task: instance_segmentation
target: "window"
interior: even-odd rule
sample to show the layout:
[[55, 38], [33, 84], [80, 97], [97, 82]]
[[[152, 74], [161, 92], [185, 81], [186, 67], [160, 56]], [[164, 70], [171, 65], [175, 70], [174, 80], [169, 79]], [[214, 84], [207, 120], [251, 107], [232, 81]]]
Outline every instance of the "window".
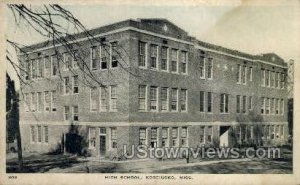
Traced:
[[98, 61], [97, 60], [98, 56], [97, 49], [97, 47], [95, 46], [91, 48], [91, 69], [93, 70], [97, 70]]
[[36, 135], [35, 126], [30, 126], [31, 140], [31, 142], [36, 142]]
[[50, 111], [50, 107], [51, 99], [49, 91], [45, 91], [44, 94], [44, 105], [45, 111]]
[[220, 108], [220, 112], [223, 113], [228, 113], [228, 109], [229, 95], [227, 94], [221, 94]]
[[275, 73], [273, 70], [271, 73], [271, 87], [275, 87]]
[[157, 133], [158, 129], [156, 128], [151, 128], [151, 140], [150, 147], [152, 148], [156, 148], [157, 147], [158, 139], [157, 135], [159, 135]]
[[69, 120], [70, 118], [70, 110], [69, 106], [64, 106], [64, 120]]
[[28, 112], [29, 112], [31, 108], [30, 104], [31, 106], [30, 94], [29, 93], [25, 93], [24, 98], [25, 102], [24, 100], [25, 111]]
[[162, 130], [162, 147], [168, 147], [169, 146], [168, 141], [168, 128], [167, 127], [163, 127]]
[[146, 43], [144, 42], [139, 42], [139, 66], [142, 67], [146, 67]]
[[37, 100], [36, 93], [31, 93], [31, 111], [34, 112], [37, 110]]
[[205, 126], [200, 126], [200, 133], [199, 131], [200, 137], [200, 143], [205, 143], [205, 134], [204, 136], [205, 130]]
[[266, 76], [265, 81], [266, 79], [265, 85], [268, 87], [270, 87], [270, 72], [268, 69], [266, 72]]
[[253, 109], [253, 103], [252, 96], [249, 96], [248, 105], [248, 109], [251, 110]]
[[187, 137], [187, 127], [182, 127], [181, 132], [181, 146], [185, 147], [188, 146]]
[[273, 115], [275, 111], [274, 110], [274, 103], [273, 98], [270, 98], [270, 114]]
[[237, 66], [237, 83], [241, 83], [242, 73], [242, 67], [239, 63]]
[[25, 61], [25, 72], [26, 70], [25, 75], [25, 80], [29, 80], [31, 76], [31, 65], [30, 61], [26, 60], [28, 61]]
[[269, 114], [270, 112], [270, 98], [265, 98], [266, 104], [266, 114]]
[[146, 145], [146, 128], [140, 128], [139, 131], [139, 145]]
[[100, 111], [107, 111], [107, 105], [108, 107], [107, 100], [107, 88], [105, 87], [100, 87]]
[[50, 77], [51, 73], [51, 62], [48, 56], [47, 55], [44, 59], [44, 76], [46, 77]]
[[279, 113], [279, 102], [278, 104], [279, 100], [277, 99], [275, 99], [275, 112], [276, 110], [275, 114], [278, 115]]
[[70, 54], [68, 53], [64, 53], [64, 70], [70, 70], [72, 67], [72, 58]]
[[281, 99], [281, 105], [280, 109], [281, 107], [280, 113], [281, 111], [281, 115], [284, 115], [284, 105], [285, 107], [284, 101], [285, 100]]
[[273, 103], [273, 114], [276, 114], [276, 99], [274, 98], [272, 98], [272, 103], [273, 101], [272, 105]]
[[178, 129], [179, 128], [176, 127], [172, 128], [172, 146], [176, 146], [174, 147], [178, 146]]
[[207, 77], [208, 79], [212, 79], [213, 77], [213, 59], [212, 58], [208, 58], [207, 63], [207, 71], [208, 69], [207, 73]]
[[157, 91], [157, 87], [151, 86], [150, 89], [150, 110], [152, 111], [156, 111], [157, 109], [158, 100], [157, 98], [158, 94]]
[[98, 94], [97, 89], [96, 87], [92, 87], [90, 90], [90, 111], [97, 111], [97, 104]]
[[[58, 71], [58, 68], [57, 57], [58, 56], [54, 55], [52, 56], [51, 57], [51, 74], [52, 76], [56, 76]], [[45, 74], [46, 76], [46, 71]]]
[[178, 100], [178, 89], [174, 88], [172, 88], [171, 91], [171, 111], [176, 111], [178, 110], [177, 106]]
[[242, 113], [246, 113], [246, 98], [248, 97], [244, 96], [243, 95], [242, 102]]
[[285, 74], [283, 72], [281, 75], [281, 89], [284, 89], [285, 85]]
[[184, 74], [188, 73], [187, 72], [187, 67], [188, 57], [188, 53], [185, 51], [181, 51], [181, 72]]
[[67, 95], [69, 94], [70, 90], [70, 82], [69, 77], [65, 77], [64, 80], [64, 94]]
[[74, 76], [73, 77], [73, 94], [78, 94], [79, 92], [78, 79], [78, 75]]
[[244, 65], [242, 69], [242, 83], [245, 84], [246, 84], [247, 70], [247, 66]]
[[39, 112], [43, 111], [43, 101], [42, 94], [43, 93], [39, 92], [37, 94], [37, 111]]
[[75, 69], [79, 67], [79, 54], [77, 50], [75, 51], [73, 51], [73, 56], [72, 67]]
[[284, 126], [282, 124], [280, 127], [280, 138], [283, 138], [284, 136]]
[[96, 132], [96, 128], [89, 128], [89, 148], [95, 148], [96, 146], [96, 134], [97, 136]]
[[37, 61], [36, 60], [32, 60], [32, 79], [35, 79], [37, 76]]
[[161, 90], [161, 110], [163, 111], [167, 111], [169, 110], [168, 95], [168, 88], [164, 87], [162, 87]]
[[212, 143], [212, 133], [213, 135], [212, 130], [212, 126], [208, 126], [207, 129], [207, 141], [208, 143]]
[[100, 64], [101, 69], [107, 69], [108, 67], [107, 63], [108, 61], [107, 62], [108, 57], [109, 47], [106, 45], [102, 45], [101, 48], [101, 66]]
[[161, 48], [161, 70], [166, 71], [168, 70], [168, 48], [163, 46]]
[[150, 60], [150, 65], [151, 69], [157, 69], [157, 61], [158, 49], [157, 45], [151, 44], [150, 47], [150, 58], [151, 62]]
[[117, 42], [112, 42], [111, 45], [111, 53], [112, 51], [111, 60], [111, 67], [114, 68], [118, 67], [118, 55], [117, 46]]
[[212, 102], [213, 100], [212, 96], [212, 92], [207, 92], [207, 112], [210, 112], [211, 114], [212, 110], [212, 106], [213, 106]]
[[271, 139], [275, 139], [275, 133], [274, 128], [275, 128], [273, 124], [271, 127], [270, 125], [271, 138]]
[[253, 81], [253, 67], [249, 67], [249, 81]]
[[117, 148], [117, 137], [116, 128], [111, 128], [111, 148]]
[[265, 87], [266, 83], [265, 84], [266, 80], [266, 76], [265, 69], [261, 69], [261, 86]]
[[241, 105], [240, 98], [241, 100], [241, 96], [239, 95], [236, 96], [236, 102], [237, 100], [236, 105], [236, 112], [238, 113], [242, 112], [240, 110]]
[[53, 112], [56, 111], [57, 98], [57, 94], [55, 90], [54, 89], [51, 93], [51, 108]]
[[117, 86], [113, 85], [115, 86], [110, 86], [110, 110], [113, 111], [117, 111]]
[[181, 89], [180, 94], [180, 99], [181, 111], [187, 111], [187, 90], [185, 89]]
[[48, 133], [49, 129], [48, 131], [48, 126], [44, 126], [44, 142], [47, 143], [48, 143], [49, 139], [49, 131]]
[[40, 125], [38, 125], [37, 128], [37, 142], [42, 142], [42, 129]]
[[205, 79], [205, 57], [204, 56], [200, 56], [200, 77], [201, 79]]
[[[39, 59], [37, 60], [38, 66], [38, 74], [37, 74], [39, 78], [45, 77], [44, 76], [44, 64], [43, 60]], [[47, 57], [48, 59], [49, 60], [49, 57]], [[49, 62], [51, 61], [47, 61]]]
[[204, 111], [205, 103], [205, 95], [204, 97], [205, 93], [204, 91], [200, 91], [200, 112], [204, 112], [205, 110]]
[[261, 114], [265, 114], [265, 99], [263, 96], [261, 99]]
[[171, 72], [178, 72], [177, 65], [178, 67], [178, 53], [177, 55], [178, 50], [174, 49], [171, 49]]
[[73, 119], [74, 121], [78, 121], [79, 120], [79, 116], [78, 113], [79, 115], [78, 106], [73, 106]]
[[138, 96], [139, 100], [139, 110], [141, 110], [145, 111], [146, 109], [146, 86], [144, 85], [139, 85], [139, 98]]

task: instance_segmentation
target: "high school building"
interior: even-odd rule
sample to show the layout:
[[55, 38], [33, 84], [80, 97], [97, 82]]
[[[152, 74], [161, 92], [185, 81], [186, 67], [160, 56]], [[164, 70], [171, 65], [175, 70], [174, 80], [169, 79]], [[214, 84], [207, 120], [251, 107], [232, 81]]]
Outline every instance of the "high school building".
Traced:
[[21, 84], [22, 93], [20, 107], [20, 121], [23, 146], [25, 151], [47, 152], [53, 150], [61, 144], [72, 123], [78, 126], [78, 133], [86, 138], [90, 150], [94, 156], [111, 156], [123, 149], [123, 145], [137, 145], [142, 144], [151, 147], [233, 146], [237, 144], [245, 144], [258, 143], [266, 146], [283, 144], [287, 139], [287, 90], [286, 85], [287, 65], [280, 57], [273, 53], [253, 55], [203, 42], [189, 36], [187, 32], [165, 19], [140, 19], [136, 20], [127, 20], [91, 30], [89, 36], [80, 33], [66, 39], [73, 46], [67, 47], [57, 41], [55, 47], [49, 42], [40, 43], [23, 49], [27, 53], [19, 55], [23, 66], [26, 72], [21, 72], [25, 82]]

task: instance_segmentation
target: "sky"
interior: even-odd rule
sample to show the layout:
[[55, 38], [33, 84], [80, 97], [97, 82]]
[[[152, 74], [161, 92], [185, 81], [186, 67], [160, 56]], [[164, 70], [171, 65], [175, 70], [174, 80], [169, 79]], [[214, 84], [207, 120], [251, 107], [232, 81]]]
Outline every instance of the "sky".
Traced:
[[[204, 3], [166, 3], [162, 5], [145, 3], [125, 4], [119, 4], [113, 3], [109, 4], [85, 5], [64, 5], [62, 6], [72, 12], [88, 29], [102, 26], [127, 19], [148, 18], [165, 18], [189, 33], [189, 35], [193, 36], [200, 40], [245, 52], [253, 54], [267, 53], [274, 52], [287, 61], [291, 59], [300, 62], [300, 1], [280, 1], [280, 3], [263, 4], [257, 3], [251, 3], [255, 1], [230, 1], [230, 3], [223, 3], [220, 5]], [[12, 14], [8, 9], [7, 14], [7, 26], [6, 37], [17, 42], [27, 45], [45, 40], [45, 39], [32, 30], [28, 29], [28, 26], [20, 25], [15, 24]], [[7, 66], [10, 73], [11, 67]], [[14, 74], [11, 75], [15, 78]]]

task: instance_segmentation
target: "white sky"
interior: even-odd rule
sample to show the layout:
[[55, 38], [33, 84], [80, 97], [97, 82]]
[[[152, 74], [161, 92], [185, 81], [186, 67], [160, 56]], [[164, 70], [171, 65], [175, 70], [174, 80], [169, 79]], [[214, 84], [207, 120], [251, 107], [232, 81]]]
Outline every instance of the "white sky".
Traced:
[[[300, 10], [299, 1], [289, 1], [289, 4], [282, 3], [265, 6], [251, 5], [248, 1], [244, 2], [239, 2], [235, 1], [235, 4], [228, 4], [220, 6], [209, 6], [201, 4], [186, 5], [166, 5], [162, 6], [137, 4], [137, 5], [91, 5], [63, 6], [72, 12], [88, 29], [98, 27], [131, 18], [133, 19], [140, 18], [166, 18], [189, 33], [190, 35], [195, 37], [200, 40], [230, 48], [254, 54], [273, 52], [277, 54], [285, 60], [294, 59], [297, 63], [300, 59]], [[24, 26], [18, 27], [15, 23], [11, 12], [7, 10], [7, 15], [8, 27], [6, 37], [10, 39], [26, 45], [45, 40], [36, 33]], [[11, 71], [8, 65], [8, 71]]]

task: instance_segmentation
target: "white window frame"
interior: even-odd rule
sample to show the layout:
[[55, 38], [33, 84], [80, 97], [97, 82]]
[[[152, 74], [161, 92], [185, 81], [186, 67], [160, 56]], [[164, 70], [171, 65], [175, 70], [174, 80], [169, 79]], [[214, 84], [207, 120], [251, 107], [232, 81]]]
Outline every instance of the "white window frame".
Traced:
[[[92, 92], [93, 88], [92, 86], [90, 89], [90, 112], [97, 112], [97, 105], [98, 107], [97, 102], [97, 97], [96, 100], [96, 107], [94, 111], [92, 108]], [[97, 91], [99, 90], [95, 87], [93, 87], [97, 90], [95, 91]]]
[[[173, 88], [169, 89], [171, 90], [171, 98], [170, 96], [171, 100], [171, 112], [178, 112], [179, 109], [178, 106], [179, 105], [178, 100], [179, 94], [178, 96], [179, 92], [178, 94], [178, 88]], [[176, 106], [176, 110], [172, 110], [172, 98], [173, 94], [172, 96], [172, 90], [176, 90], [177, 94], [176, 100], [177, 98]]]
[[[210, 70], [211, 74], [211, 78], [210, 76], [209, 78], [207, 73], [207, 79], [210, 80], [214, 79], [213, 78], [213, 65], [214, 61], [213, 63], [213, 58], [207, 58], [208, 63], [207, 67], [209, 67], [209, 60], [211, 63], [211, 72]], [[209, 72], [209, 69], [208, 70]]]
[[[157, 112], [158, 110], [158, 89], [160, 89], [156, 86], [150, 86], [149, 96], [150, 100], [150, 111], [153, 112]], [[156, 96], [156, 102], [155, 103], [156, 105], [156, 109], [151, 109], [151, 100], [152, 102], [151, 95], [151, 88], [152, 88], [156, 89], [156, 93], [155, 98]]]
[[111, 97], [112, 93], [111, 94], [112, 91], [112, 87], [115, 87], [116, 89], [116, 99], [115, 97], [116, 101], [116, 106], [117, 106], [117, 100], [118, 102], [117, 89], [117, 85], [112, 85], [110, 86], [109, 87], [109, 111], [112, 112], [117, 112], [118, 111], [117, 107], [116, 107], [116, 109], [112, 109], [112, 95]]
[[[159, 46], [156, 44], [151, 43], [150, 46], [150, 55], [149, 60], [150, 58], [150, 64], [149, 68], [152, 70], [158, 70], [159, 68], [158, 69], [158, 64], [159, 50]], [[152, 46], [156, 47], [156, 68], [153, 68], [152, 65], [152, 57], [151, 48]]]
[[253, 67], [251, 65], [249, 68], [249, 81], [252, 82], [253, 80]]
[[[160, 107], [161, 105], [160, 110], [163, 112], [168, 112], [170, 109], [169, 105], [170, 107], [170, 101], [169, 103], [170, 99], [170, 94], [169, 89], [171, 88], [165, 87], [161, 87], [160, 90], [160, 96], [159, 96], [161, 104]], [[162, 101], [161, 96], [162, 98], [161, 93], [163, 88], [165, 88], [167, 92], [166, 107], [168, 108], [165, 110], [162, 109]]]
[[[161, 51], [162, 49], [162, 48], [166, 48], [167, 52], [166, 63], [166, 69], [162, 69], [161, 67], [161, 63], [160, 62], [160, 67], [161, 71], [165, 72], [169, 72], [169, 47], [163, 45], [162, 47], [161, 45]], [[162, 61], [162, 50], [161, 53], [159, 54], [161, 54], [160, 58]]]
[[206, 64], [207, 58], [203, 56], [200, 56], [200, 58], [203, 57], [203, 64], [202, 69], [203, 67], [202, 71], [202, 73], [203, 71], [202, 76], [200, 76], [200, 79], [205, 79], [206, 77]]

